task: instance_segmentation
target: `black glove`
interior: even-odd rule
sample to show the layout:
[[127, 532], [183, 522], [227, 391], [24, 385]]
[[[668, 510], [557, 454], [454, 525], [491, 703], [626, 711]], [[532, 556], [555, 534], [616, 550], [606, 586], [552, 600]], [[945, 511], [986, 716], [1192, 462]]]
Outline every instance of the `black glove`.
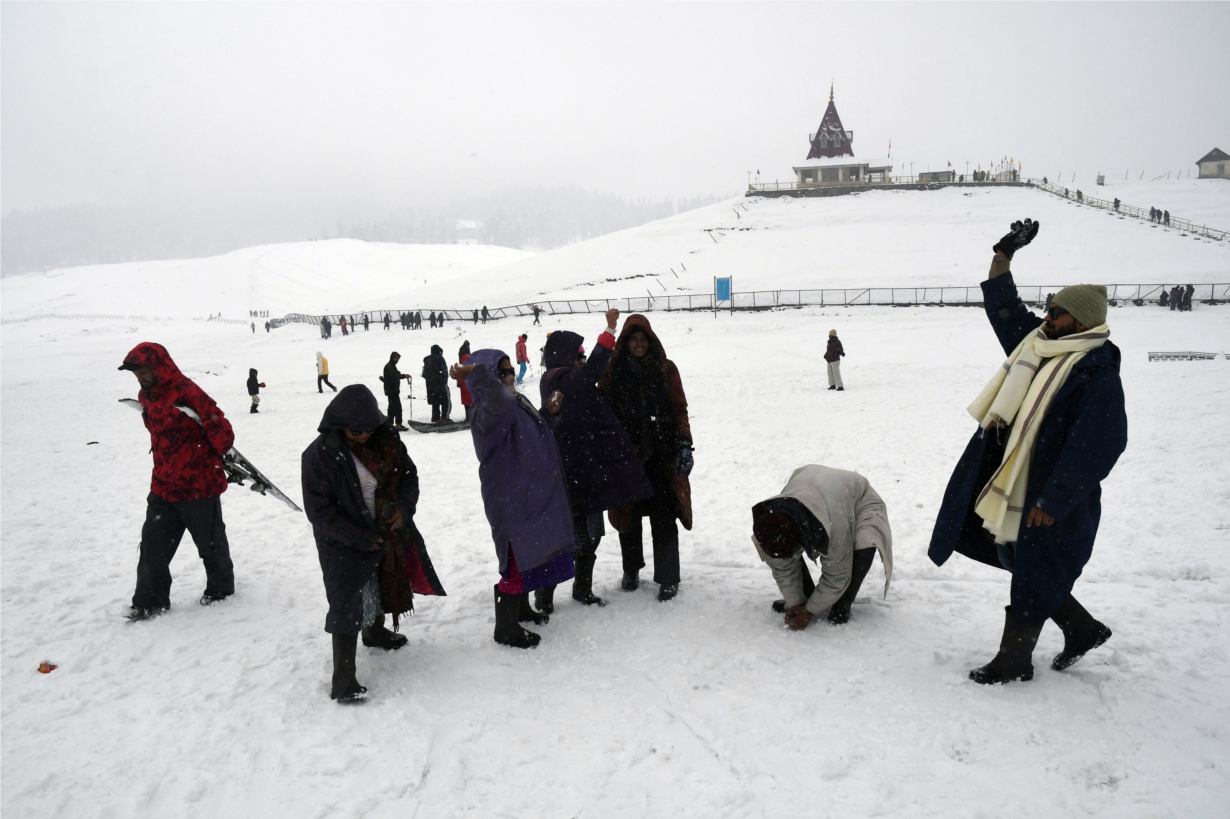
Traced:
[[677, 470], [678, 474], [684, 477], [688, 477], [694, 466], [693, 452], [690, 443], [686, 442], [680, 442], [679, 446], [678, 455]]
[[1003, 253], [1010, 261], [1013, 257], [1014, 253], [1030, 243], [1036, 237], [1041, 223], [1027, 218], [1023, 221], [1014, 222], [1011, 226], [1010, 231], [993, 246], [994, 251]]

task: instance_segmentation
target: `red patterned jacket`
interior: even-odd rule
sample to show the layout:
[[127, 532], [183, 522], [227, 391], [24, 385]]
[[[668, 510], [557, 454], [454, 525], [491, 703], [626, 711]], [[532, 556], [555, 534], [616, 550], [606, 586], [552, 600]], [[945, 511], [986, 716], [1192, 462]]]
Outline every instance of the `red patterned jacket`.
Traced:
[[[140, 390], [139, 396], [144, 424], [150, 432], [154, 464], [151, 491], [168, 502], [195, 500], [220, 495], [228, 486], [222, 467], [222, 456], [233, 447], [234, 435], [231, 425], [217, 405], [199, 386], [182, 374], [162, 345], [143, 341], [124, 358], [124, 365], [149, 366], [158, 380], [152, 390]], [[200, 416], [200, 423], [179, 410], [175, 406], [188, 406]]]

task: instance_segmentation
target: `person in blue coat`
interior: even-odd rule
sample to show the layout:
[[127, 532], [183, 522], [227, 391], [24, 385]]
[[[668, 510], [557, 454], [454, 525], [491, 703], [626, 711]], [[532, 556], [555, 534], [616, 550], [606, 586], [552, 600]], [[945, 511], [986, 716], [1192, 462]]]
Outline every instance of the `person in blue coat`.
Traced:
[[[1101, 484], [1128, 443], [1119, 349], [1108, 340], [1106, 288], [1090, 284], [1065, 288], [1054, 296], [1044, 321], [1029, 311], [1019, 297], [1008, 265], [1014, 253], [1037, 235], [1038, 224], [1025, 219], [995, 246], [989, 279], [982, 283], [985, 311], [1003, 350], [1011, 356], [983, 395], [1001, 403], [1015, 379], [1020, 390], [1019, 411], [1012, 418], [999, 418], [993, 407], [965, 449], [948, 484], [927, 551], [934, 564], [943, 565], [953, 552], [1012, 573], [1011, 588], [999, 653], [987, 666], [969, 672], [977, 683], [999, 683], [1033, 678], [1032, 652], [1045, 621], [1051, 618], [1065, 634], [1065, 648], [1052, 661], [1052, 669], [1063, 670], [1111, 637], [1111, 630], [1091, 616], [1070, 593], [1090, 557], [1100, 520]], [[1023, 482], [1012, 484], [1008, 479], [1024, 462]], [[1031, 361], [1030, 350], [1041, 351]], [[1000, 517], [990, 513], [998, 505]], [[996, 393], [996, 378], [1003, 382]]]
[[[561, 453], [578, 549], [573, 556], [577, 570], [572, 589], [573, 599], [586, 605], [605, 605], [605, 601], [593, 594], [592, 586], [597, 547], [604, 533], [603, 512], [636, 504], [653, 496], [654, 490], [631, 439], [597, 389], [597, 382], [603, 377], [615, 346], [615, 331], [620, 312], [615, 308], [606, 313], [607, 330], [599, 336], [588, 360], [584, 360], [581, 335], [566, 331], [555, 331], [548, 337], [543, 358], [548, 371], [540, 381], [540, 412], [552, 429]], [[545, 586], [535, 591], [535, 603], [540, 611], [553, 612], [554, 586]]]
[[450, 377], [465, 383], [474, 400], [470, 428], [478, 462], [482, 497], [499, 562], [500, 581], [494, 588], [496, 620], [494, 638], [497, 643], [526, 649], [538, 645], [540, 636], [521, 627], [520, 622], [546, 623], [549, 615], [534, 611], [527, 594], [545, 585], [557, 584], [575, 576], [572, 554], [576, 547], [561, 458], [549, 425], [532, 403], [515, 389], [515, 372], [507, 355], [500, 350], [486, 349], [474, 352], [464, 364], [453, 364]]

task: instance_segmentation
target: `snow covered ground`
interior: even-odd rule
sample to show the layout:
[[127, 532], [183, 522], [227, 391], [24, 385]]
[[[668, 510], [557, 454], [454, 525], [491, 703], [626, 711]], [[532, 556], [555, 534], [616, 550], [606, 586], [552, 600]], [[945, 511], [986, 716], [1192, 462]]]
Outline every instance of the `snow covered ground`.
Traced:
[[227, 318], [245, 318], [250, 310], [268, 310], [274, 318], [289, 312], [326, 313], [356, 310], [360, 303], [405, 289], [411, 284], [444, 283], [533, 255], [516, 249], [477, 245], [407, 245], [340, 239], [254, 247], [211, 258], [143, 262], [70, 268], [4, 278], [2, 283], [5, 318], [48, 313], [201, 317], [220, 313]]
[[[697, 445], [693, 488], [697, 527], [681, 537], [684, 583], [675, 602], [657, 604], [652, 582], [633, 594], [619, 592], [618, 539], [609, 533], [600, 546], [595, 589], [612, 605], [590, 610], [563, 598], [536, 651], [504, 649], [491, 640], [495, 563], [469, 435], [404, 435], [423, 482], [417, 521], [450, 596], [424, 599], [404, 628], [410, 645], [390, 655], [360, 648], [359, 677], [371, 690], [362, 706], [341, 707], [327, 699], [331, 665], [319, 568], [307, 520], [273, 500], [234, 487], [222, 497], [237, 574], [236, 597], [208, 609], [197, 605], [204, 574], [190, 542], [180, 545], [170, 614], [140, 625], [121, 619], [132, 589], [150, 467], [147, 432], [118, 398], [136, 395], [135, 379], [115, 367], [137, 341], [158, 340], [230, 415], [240, 449], [297, 499], [299, 460], [331, 395], [314, 391], [314, 352], [323, 348], [335, 383], [372, 386], [393, 348], [411, 371], [437, 341], [451, 358], [462, 340], [509, 350], [521, 331], [536, 351], [546, 331], [566, 326], [594, 339], [600, 316], [401, 332], [376, 330], [322, 343], [312, 328], [293, 326], [268, 334], [204, 323], [36, 322], [2, 327], [0, 586], [0, 806], [6, 816], [621, 817], [627, 816], [1224, 817], [1230, 804], [1230, 656], [1224, 625], [1230, 616], [1229, 361], [1147, 363], [1149, 349], [1230, 351], [1230, 308], [1198, 306], [1188, 315], [1143, 306], [1111, 309], [1113, 340], [1123, 348], [1130, 446], [1104, 487], [1102, 532], [1076, 594], [1116, 635], [1067, 673], [1047, 668], [1063, 638], [1052, 625], [1043, 630], [1031, 683], [984, 689], [965, 676], [995, 653], [1008, 589], [1005, 575], [958, 557], [936, 569], [924, 554], [946, 479], [975, 424], [963, 410], [1003, 357], [980, 309], [855, 308], [727, 315], [654, 313], [650, 318], [683, 376]], [[1055, 238], [1021, 255], [1022, 277], [1157, 281], [1162, 261], [1194, 280], [1225, 273], [1226, 248], [1160, 234], [1030, 191], [1006, 192], [975, 219], [965, 213], [991, 193], [934, 192], [931, 225], [886, 192], [881, 201], [903, 226], [898, 240], [859, 221], [874, 197], [749, 203], [748, 231], [719, 241], [747, 243], [728, 265], [741, 288], [770, 278], [752, 263], [762, 251], [792, 281], [816, 273], [857, 284], [919, 279], [976, 283], [984, 274], [989, 241], [968, 223], [999, 225], [1028, 212]], [[777, 591], [750, 544], [750, 506], [780, 489], [793, 467], [812, 461], [861, 471], [887, 501], [895, 538], [895, 584], [885, 600], [877, 562], [848, 625], [788, 633], [768, 608]], [[707, 276], [703, 211], [641, 229], [642, 245], [599, 239], [572, 281], [665, 265], [665, 247]], [[838, 328], [845, 345], [845, 394], [826, 392], [820, 354], [827, 329]], [[260, 415], [247, 414], [247, 367], [267, 382]], [[507, 266], [509, 294], [530, 279], [538, 258]], [[542, 255], [565, 271], [584, 246]], [[60, 665], [51, 675], [35, 671], [43, 659]], [[113, 283], [118, 295], [153, 299]]]
[[[243, 317], [249, 309], [312, 313], [391, 309], [472, 309], [560, 299], [619, 298], [713, 292], [713, 277], [733, 277], [736, 291], [823, 288], [975, 286], [984, 273], [990, 246], [1014, 219], [1030, 216], [1042, 222], [1042, 237], [1016, 267], [1019, 283], [1058, 286], [1084, 281], [1107, 283], [1230, 283], [1230, 243], [1201, 239], [1134, 219], [1124, 219], [1030, 188], [983, 188], [875, 192], [828, 198], [736, 199], [537, 255], [496, 247], [390, 245], [341, 240], [258, 247], [210, 259], [88, 267], [6, 278], [1, 283], [5, 318], [48, 312], [163, 316], [174, 303], [177, 315]], [[1224, 179], [1138, 184], [1120, 197], [1131, 205], [1168, 207], [1184, 219], [1204, 212], [1213, 226], [1230, 227], [1230, 185]]]

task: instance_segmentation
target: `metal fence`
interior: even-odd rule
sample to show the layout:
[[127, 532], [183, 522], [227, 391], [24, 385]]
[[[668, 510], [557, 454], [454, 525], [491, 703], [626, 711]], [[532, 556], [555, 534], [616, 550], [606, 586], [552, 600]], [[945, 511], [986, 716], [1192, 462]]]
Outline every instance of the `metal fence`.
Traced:
[[[1124, 204], [1088, 196], [1081, 191], [1038, 180], [1031, 180], [1036, 187], [1072, 202], [1106, 210], [1111, 213], [1126, 217], [1150, 220], [1149, 210]], [[1157, 224], [1218, 241], [1225, 241], [1230, 235], [1230, 231], [1217, 229], [1202, 225], [1198, 225], [1190, 221], [1172, 216], [1167, 223], [1156, 222]]]

